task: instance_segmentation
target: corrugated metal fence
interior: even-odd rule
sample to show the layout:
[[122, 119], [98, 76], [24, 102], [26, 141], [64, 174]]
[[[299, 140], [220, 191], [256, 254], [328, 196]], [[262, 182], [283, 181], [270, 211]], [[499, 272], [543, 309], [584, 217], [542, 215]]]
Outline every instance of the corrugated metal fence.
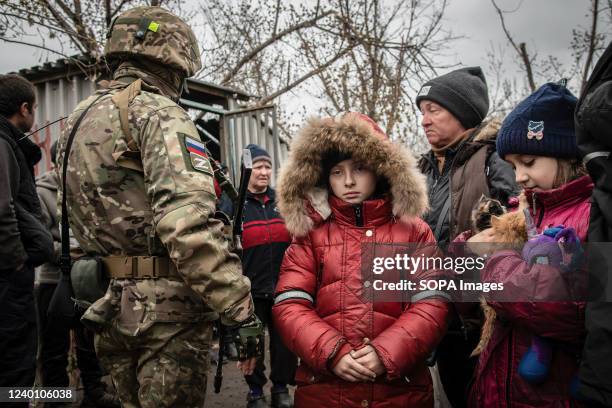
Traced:
[[[93, 81], [88, 80], [80, 76], [74, 76], [69, 79], [63, 78], [48, 81], [35, 85], [37, 106], [35, 112], [35, 123], [32, 129], [39, 129], [61, 118], [68, 116], [80, 101], [84, 99], [93, 93], [95, 89], [95, 85]], [[57, 140], [65, 123], [65, 119], [57, 122], [35, 133], [31, 136], [31, 140], [41, 146], [43, 153], [43, 157], [36, 167], [36, 175], [41, 174], [51, 169], [52, 165], [52, 161], [50, 155], [50, 148], [53, 142]]]
[[228, 112], [223, 115], [223, 132], [226, 142], [222, 146], [221, 153], [223, 161], [233, 170], [230, 175], [235, 184], [238, 180], [240, 170], [242, 150], [249, 144], [254, 143], [268, 151], [272, 158], [273, 172], [272, 186], [275, 186], [275, 177], [281, 164], [288, 155], [288, 145], [280, 140], [276, 120], [276, 105], [268, 105], [263, 107], [238, 110]]
[[[275, 185], [275, 177], [280, 166], [288, 154], [288, 144], [279, 138], [276, 120], [276, 106], [272, 105], [256, 108], [233, 110], [225, 110], [182, 99], [185, 107], [214, 112], [220, 115], [221, 119], [220, 139], [221, 143], [221, 160], [228, 165], [232, 180], [239, 178], [241, 153], [243, 148], [250, 143], [255, 143], [265, 148], [272, 157], [274, 170], [272, 184]], [[63, 78], [41, 82], [35, 85], [37, 105], [35, 112], [35, 123], [32, 129], [39, 129], [53, 122], [58, 121], [32, 134], [31, 140], [41, 146], [43, 153], [43, 157], [36, 167], [36, 176], [52, 169], [52, 162], [50, 154], [50, 147], [59, 137], [65, 123], [65, 119], [74, 109], [78, 103], [93, 93], [96, 89], [95, 82], [81, 75], [75, 75], [68, 79]], [[229, 106], [236, 106], [235, 101], [229, 100]]]

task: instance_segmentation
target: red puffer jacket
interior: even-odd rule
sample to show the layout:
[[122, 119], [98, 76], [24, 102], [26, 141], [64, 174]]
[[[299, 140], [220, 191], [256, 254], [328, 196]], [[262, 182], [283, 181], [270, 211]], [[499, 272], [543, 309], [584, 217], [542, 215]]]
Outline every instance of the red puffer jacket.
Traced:
[[[311, 123], [292, 144], [290, 161], [281, 173], [279, 184], [279, 205], [289, 231], [297, 236], [285, 254], [277, 286], [273, 313], [275, 324], [286, 345], [300, 357], [301, 363], [296, 375], [295, 407], [433, 407], [433, 392], [431, 378], [425, 361], [445, 332], [449, 310], [447, 303], [433, 296], [413, 303], [367, 301], [361, 272], [363, 243], [380, 244], [434, 242], [433, 234], [427, 224], [415, 216], [424, 209], [425, 197], [424, 181], [414, 166], [414, 160], [402, 149], [380, 140], [367, 122], [361, 123], [345, 116], [341, 119], [329, 119]], [[364, 163], [390, 182], [390, 193], [379, 199], [368, 200], [355, 206], [332, 196], [328, 198], [326, 190], [316, 190], [321, 175], [320, 162], [311, 158], [322, 157], [324, 149], [339, 149], [351, 153], [353, 159]], [[331, 370], [341, 357], [367, 343], [372, 344], [386, 368], [386, 376], [380, 376], [374, 383], [350, 383], [335, 376]], [[420, 277], [426, 278], [428, 273], [419, 271]], [[315, 138], [318, 143], [308, 143]]]
[[[526, 408], [530, 407], [576, 407], [581, 405], [570, 397], [570, 386], [573, 378], [578, 372], [579, 358], [585, 335], [583, 302], [490, 302], [498, 314], [492, 337], [479, 359], [474, 386], [471, 391], [470, 403], [472, 407]], [[590, 208], [590, 200], [593, 184], [587, 175], [553, 190], [541, 192], [526, 191], [531, 207], [531, 211], [539, 232], [551, 226], [562, 225], [575, 228], [581, 241], [586, 241]], [[516, 251], [500, 251], [492, 256], [486, 266], [482, 276], [483, 281], [512, 283], [518, 286], [548, 279], [562, 279], [554, 266], [535, 264], [530, 267]], [[528, 349], [534, 333], [551, 341], [553, 354], [549, 377], [543, 384], [533, 385], [525, 381], [517, 372], [520, 360]]]

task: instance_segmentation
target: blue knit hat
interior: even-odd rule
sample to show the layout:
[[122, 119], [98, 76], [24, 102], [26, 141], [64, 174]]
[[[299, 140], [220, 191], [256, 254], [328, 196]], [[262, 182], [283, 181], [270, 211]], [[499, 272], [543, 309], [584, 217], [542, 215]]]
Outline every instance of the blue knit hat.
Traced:
[[245, 147], [245, 148], [250, 150], [251, 154], [252, 162], [254, 163], [257, 161], [262, 160], [266, 160], [271, 163], [271, 157], [267, 151], [263, 148], [258, 145], [254, 144], [250, 144]]
[[574, 127], [574, 112], [577, 101], [576, 97], [563, 85], [555, 83], [548, 83], [542, 86], [518, 105], [505, 119], [498, 133], [496, 143], [497, 153], [503, 158], [508, 154], [521, 154], [569, 159], [580, 157], [576, 142]]

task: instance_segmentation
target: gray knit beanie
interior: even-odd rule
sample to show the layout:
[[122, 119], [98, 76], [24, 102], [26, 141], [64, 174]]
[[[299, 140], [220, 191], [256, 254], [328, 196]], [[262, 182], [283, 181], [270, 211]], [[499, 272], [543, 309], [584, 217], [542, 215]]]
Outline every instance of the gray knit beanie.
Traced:
[[422, 100], [429, 100], [438, 103], [453, 114], [466, 129], [474, 128], [480, 124], [486, 116], [489, 108], [489, 103], [488, 90], [485, 77], [480, 67], [469, 67], [456, 70], [431, 80], [427, 82], [422, 86], [416, 99], [417, 108]]

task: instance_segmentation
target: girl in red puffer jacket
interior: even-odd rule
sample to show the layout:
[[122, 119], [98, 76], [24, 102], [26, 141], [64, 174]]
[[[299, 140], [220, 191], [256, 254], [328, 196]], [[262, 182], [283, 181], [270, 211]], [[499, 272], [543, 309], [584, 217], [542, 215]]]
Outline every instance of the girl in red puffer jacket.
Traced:
[[[562, 84], [546, 84], [518, 105], [506, 118], [498, 134], [497, 153], [514, 167], [517, 183], [523, 187], [537, 235], [524, 245], [522, 252], [506, 250], [493, 253], [481, 275], [483, 281], [502, 283], [508, 287], [531, 294], [539, 300], [558, 299], [562, 292], [576, 290], [566, 283], [563, 272], [564, 260], [559, 241], [570, 236], [584, 242], [587, 235], [591, 194], [593, 185], [580, 163], [574, 132], [573, 115], [576, 99]], [[479, 358], [474, 385], [471, 391], [471, 407], [567, 407], [582, 406], [574, 397], [571, 386], [576, 383], [580, 354], [585, 336], [584, 317], [584, 303], [565, 296], [562, 301], [531, 301], [499, 302], [488, 300], [497, 315], [491, 338]], [[490, 229], [474, 236], [467, 242], [496, 242], [494, 231]], [[563, 234], [555, 233], [564, 228]]]
[[[289, 161], [281, 171], [278, 191], [280, 211], [294, 240], [285, 255], [276, 289], [273, 311], [274, 321], [287, 346], [301, 358], [301, 364], [296, 375], [295, 407], [433, 407], [433, 388], [426, 360], [445, 332], [449, 309], [439, 292], [420, 292], [418, 302], [374, 302], [367, 299], [361, 273], [363, 244], [435, 243], [431, 229], [419, 217], [427, 207], [424, 177], [419, 173], [412, 155], [404, 148], [391, 143], [377, 125], [365, 115], [348, 113], [341, 117], [310, 120], [292, 144]], [[420, 271], [421, 277], [427, 277], [427, 272]]]

